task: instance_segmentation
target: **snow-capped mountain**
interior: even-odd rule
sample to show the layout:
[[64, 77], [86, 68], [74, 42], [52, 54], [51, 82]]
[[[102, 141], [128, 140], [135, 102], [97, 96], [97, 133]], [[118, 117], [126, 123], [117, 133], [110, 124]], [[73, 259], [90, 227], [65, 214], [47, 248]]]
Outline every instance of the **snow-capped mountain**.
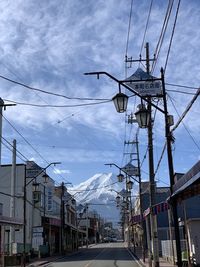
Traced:
[[119, 209], [116, 208], [116, 200], [117, 192], [121, 192], [125, 186], [125, 182], [119, 183], [117, 180], [116, 175], [109, 173], [103, 173], [105, 174], [99, 173], [101, 174], [96, 174], [92, 177], [78, 185], [75, 186], [68, 191], [75, 197], [77, 202], [83, 204], [81, 205], [89, 204], [89, 210], [95, 210], [104, 218], [108, 221], [118, 222], [120, 220], [119, 213]]

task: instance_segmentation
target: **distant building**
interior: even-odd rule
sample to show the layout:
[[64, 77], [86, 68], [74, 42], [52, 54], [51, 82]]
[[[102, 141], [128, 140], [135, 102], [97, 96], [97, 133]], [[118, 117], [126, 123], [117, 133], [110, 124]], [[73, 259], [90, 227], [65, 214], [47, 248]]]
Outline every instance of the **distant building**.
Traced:
[[[23, 246], [24, 234], [23, 227], [17, 227], [17, 232], [16, 230], [15, 224], [22, 225], [25, 219], [25, 239], [26, 251], [27, 253], [31, 251], [35, 253], [39, 251], [44, 254], [52, 254], [60, 252], [62, 250], [72, 250], [77, 248], [77, 234], [76, 211], [76, 203], [73, 197], [67, 191], [64, 195], [65, 199], [64, 200], [59, 192], [59, 188], [55, 186], [54, 180], [47, 175], [42, 167], [38, 166], [34, 161], [29, 161], [25, 164], [16, 164], [16, 176], [14, 180], [12, 178], [12, 165], [0, 165], [0, 178], [1, 188], [0, 201], [2, 209], [2, 215], [0, 215], [0, 226], [3, 219], [7, 218], [7, 223], [4, 222], [5, 234], [5, 243], [7, 250], [14, 254], [21, 253], [23, 252]], [[63, 225], [61, 222], [61, 205], [63, 202]], [[61, 227], [63, 231], [63, 243], [61, 246]], [[44, 176], [48, 178], [45, 183]], [[24, 197], [25, 196], [26, 200], [24, 203]], [[14, 217], [15, 222], [12, 223]]]

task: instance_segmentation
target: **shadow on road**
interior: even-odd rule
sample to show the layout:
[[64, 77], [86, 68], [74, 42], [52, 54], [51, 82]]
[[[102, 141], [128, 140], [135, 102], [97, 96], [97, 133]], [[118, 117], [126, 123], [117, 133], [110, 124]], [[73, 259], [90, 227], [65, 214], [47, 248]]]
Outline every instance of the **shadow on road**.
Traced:
[[133, 260], [133, 258], [126, 248], [122, 246], [118, 247], [120, 246], [116, 244], [116, 246], [113, 244], [111, 248], [109, 245], [105, 244], [105, 247], [102, 243], [101, 247], [97, 247], [95, 246], [88, 249], [82, 249], [79, 251], [70, 255], [66, 256], [65, 256], [61, 259], [57, 260], [57, 262], [71, 262], [80, 261], [99, 260], [113, 260], [128, 261]]

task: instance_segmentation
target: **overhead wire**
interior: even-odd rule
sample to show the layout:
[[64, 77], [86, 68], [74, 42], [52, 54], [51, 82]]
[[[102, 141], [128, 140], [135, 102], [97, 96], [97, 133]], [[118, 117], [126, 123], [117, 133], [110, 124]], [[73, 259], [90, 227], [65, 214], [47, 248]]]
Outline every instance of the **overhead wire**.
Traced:
[[198, 87], [190, 86], [177, 84], [171, 83], [166, 82], [165, 84], [173, 87], [177, 87], [189, 89], [193, 90], [197, 90], [200, 88]]
[[128, 53], [129, 43], [130, 32], [131, 24], [132, 14], [133, 4], [133, 0], [131, 0], [130, 12], [129, 17], [128, 30], [127, 35], [127, 39], [125, 53], [125, 58], [126, 58]]
[[184, 94], [189, 95], [195, 95], [195, 93], [186, 92], [184, 91], [171, 90], [167, 89], [169, 90], [166, 90], [166, 92], [172, 92]]
[[[186, 126], [183, 122], [183, 120], [186, 115], [189, 111], [192, 106], [200, 94], [200, 90], [199, 88], [195, 95], [186, 108], [186, 110], [182, 113], [181, 117], [179, 114], [176, 108], [176, 106], [173, 102], [171, 96], [168, 95], [169, 98], [176, 112], [179, 117], [179, 119], [175, 125], [171, 130], [171, 132], [175, 131], [175, 129], [180, 125], [181, 121], [182, 123], [189, 135], [192, 140], [199, 150], [200, 150], [200, 147], [194, 138], [189, 131]], [[155, 176], [158, 170], [164, 155], [164, 153], [166, 149], [166, 141], [162, 150], [161, 155], [159, 160], [155, 171]]]
[[179, 117], [179, 119], [175, 125], [172, 129], [171, 131], [174, 131], [179, 125], [183, 120], [184, 118], [187, 114], [191, 108], [194, 103], [197, 99], [200, 94], [200, 88], [199, 88], [196, 93], [195, 95], [187, 106], [185, 110], [181, 116], [179, 115], [175, 106], [172, 101], [172, 99], [169, 95], [169, 98], [173, 105]]
[[[32, 150], [36, 152], [37, 156], [38, 154], [39, 156], [42, 160], [48, 164], [51, 164], [39, 153], [29, 141], [18, 131], [14, 125], [12, 125], [12, 124], [2, 113], [2, 116], [5, 120], [22, 138], [32, 149]], [[65, 180], [65, 179], [60, 173], [59, 175], [60, 177]], [[55, 169], [55, 168], [51, 166], [50, 166], [54, 171]]]
[[5, 99], [3, 100], [5, 101], [19, 105], [31, 106], [36, 107], [47, 108], [51, 107], [58, 108], [66, 108], [73, 107], [88, 106], [102, 104], [103, 104], [113, 101], [111, 100], [113, 99], [104, 101], [92, 103], [77, 104], [71, 105], [53, 105], [47, 104], [49, 105], [39, 104], [29, 103], [21, 102]]
[[169, 21], [171, 14], [174, 1], [175, 0], [169, 0], [168, 3], [167, 9], [165, 15], [162, 27], [158, 42], [154, 53], [155, 60], [153, 62], [151, 70], [151, 73], [153, 73], [155, 69], [156, 65], [158, 61], [159, 56], [163, 43], [167, 29]]
[[[182, 115], [181, 117], [177, 109], [175, 104], [174, 104], [172, 99], [170, 96], [169, 98], [179, 118], [178, 122], [176, 124], [172, 129], [171, 131], [173, 131], [177, 128], [180, 123], [182, 123], [185, 129], [192, 140], [200, 152], [200, 147], [192, 135], [183, 121], [183, 119], [186, 115], [196, 99], [198, 98], [196, 96], [194, 101], [194, 99], [190, 102], [188, 106]], [[200, 88], [197, 95], [198, 96], [200, 92]]]
[[[128, 25], [127, 38], [125, 52], [125, 62], [126, 64], [127, 62], [128, 54], [129, 42], [130, 36], [131, 24], [133, 8], [133, 0], [131, 0], [130, 10], [129, 15], [129, 20]], [[122, 166], [125, 159], [126, 147], [126, 143], [127, 129], [127, 125], [126, 118], [128, 117], [127, 110], [125, 114], [125, 119], [124, 124], [125, 122], [124, 140], [122, 156], [121, 162], [121, 166]], [[127, 65], [125, 64], [125, 78], [127, 78]]]
[[33, 150], [34, 151], [39, 155], [41, 159], [42, 159], [48, 164], [50, 163], [47, 161], [46, 160], [32, 145], [18, 130], [16, 128], [3, 114], [2, 116], [13, 129], [19, 134], [22, 138]]
[[96, 190], [109, 187], [115, 184], [118, 184], [118, 181], [112, 183], [111, 184], [99, 187], [90, 189], [80, 189], [82, 190], [78, 189], [72, 189], [68, 190], [71, 192], [72, 191], [80, 192], [81, 194], [81, 192], [96, 191]]
[[149, 8], [149, 10], [146, 23], [145, 29], [142, 42], [140, 50], [140, 56], [142, 53], [142, 49], [143, 49], [146, 36], [148, 26], [151, 13], [153, 2], [153, 0], [151, 0]]
[[[26, 156], [25, 156], [16, 148], [15, 149], [17, 153], [17, 155], [15, 155], [21, 159], [21, 160], [25, 162], [29, 160]], [[2, 136], [1, 135], [1, 139], [2, 139], [11, 147], [8, 147], [8, 146], [4, 144], [4, 146], [5, 146], [11, 151], [13, 151], [14, 147], [13, 144], [10, 143], [7, 139]], [[25, 159], [23, 159], [18, 155], [20, 155]]]
[[176, 26], [178, 15], [180, 6], [181, 0], [178, 0], [178, 3], [176, 11], [175, 18], [174, 22], [171, 36], [169, 46], [168, 48], [167, 55], [164, 67], [164, 72], [165, 74], [166, 70], [168, 62], [171, 49], [173, 39]]
[[93, 98], [87, 98], [75, 97], [71, 97], [61, 94], [59, 94], [51, 92], [37, 88], [33, 87], [30, 86], [20, 82], [14, 80], [6, 77], [2, 75], [0, 75], [0, 79], [1, 78], [12, 83], [19, 85], [30, 90], [36, 91], [46, 94], [55, 96], [64, 98], [72, 100], [79, 100], [83, 101], [87, 100], [94, 101], [105, 101], [110, 99]]

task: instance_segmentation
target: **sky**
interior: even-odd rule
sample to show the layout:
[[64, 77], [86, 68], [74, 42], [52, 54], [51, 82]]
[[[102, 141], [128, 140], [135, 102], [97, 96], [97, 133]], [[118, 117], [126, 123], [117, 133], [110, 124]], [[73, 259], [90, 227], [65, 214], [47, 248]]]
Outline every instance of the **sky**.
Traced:
[[[57, 183], [66, 182], [76, 185], [98, 173], [114, 172], [118, 175], [118, 168], [103, 165], [109, 163], [114, 163], [121, 168], [130, 161], [130, 149], [136, 149], [125, 145], [124, 142], [134, 140], [137, 129], [137, 124], [127, 124], [127, 115], [136, 111], [136, 106], [141, 100], [137, 97], [130, 97], [126, 115], [117, 113], [111, 100], [118, 91], [118, 84], [105, 76], [100, 76], [99, 80], [94, 76], [85, 76], [84, 72], [105, 71], [111, 74], [120, 81], [133, 74], [139, 66], [145, 70], [145, 65], [137, 63], [125, 64], [125, 56], [138, 60], [140, 55], [145, 60], [145, 43], [149, 43], [150, 58], [153, 58], [159, 39], [168, 4], [168, 1], [153, 0], [150, 11], [151, 1], [132, 0], [59, 0], [55, 1], [21, 0], [1, 0], [0, 5], [0, 96], [6, 104], [11, 103], [18, 103], [14, 106], [10, 106], [3, 110], [2, 152], [1, 159], [2, 164], [10, 164], [12, 160], [12, 143], [15, 138], [17, 142], [17, 163], [23, 163], [27, 160], [33, 160], [43, 168], [54, 161], [62, 164], [48, 168], [48, 173]], [[199, 1], [181, 0], [170, 49], [168, 61], [166, 60], [174, 24], [178, 1], [174, 1], [168, 25], [152, 75], [160, 78], [160, 68], [165, 67], [166, 61], [165, 77], [169, 115], [173, 115], [175, 123], [191, 101], [200, 84], [199, 67], [200, 58], [199, 49], [200, 32]], [[175, 141], [172, 147], [173, 151], [174, 171], [185, 173], [200, 159], [200, 137], [199, 133], [200, 125], [200, 102], [198, 98], [186, 115], [183, 121], [173, 133]], [[159, 111], [152, 111], [155, 115], [153, 131], [154, 153], [154, 162], [156, 173], [156, 179], [161, 187], [169, 185], [168, 167], [167, 163], [166, 152], [157, 171], [156, 169], [165, 140], [164, 125], [164, 117]], [[142, 175], [142, 180], [148, 180], [148, 156], [145, 157], [147, 146], [147, 129], [140, 129], [138, 135]], [[172, 87], [166, 84], [172, 84], [188, 86], [193, 88]], [[20, 85], [22, 84], [39, 90], [34, 90]], [[130, 96], [130, 92], [125, 92]], [[148, 13], [149, 19], [147, 24]]]

